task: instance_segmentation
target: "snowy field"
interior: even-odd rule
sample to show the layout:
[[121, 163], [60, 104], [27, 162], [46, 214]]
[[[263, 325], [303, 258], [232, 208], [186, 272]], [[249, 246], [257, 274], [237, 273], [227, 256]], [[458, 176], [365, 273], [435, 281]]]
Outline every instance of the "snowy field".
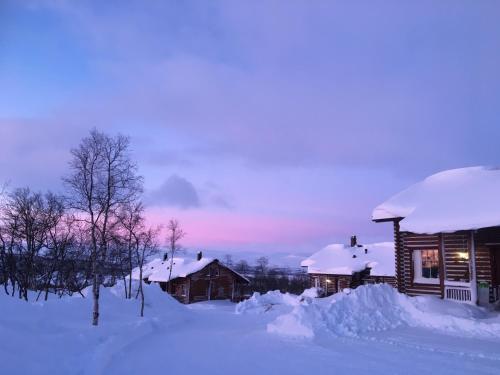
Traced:
[[223, 301], [198, 303], [186, 307], [173, 300], [154, 286], [146, 289], [148, 303], [145, 318], [138, 317], [139, 306], [136, 300], [124, 300], [118, 290], [103, 290], [101, 324], [98, 328], [90, 326], [91, 300], [78, 297], [55, 299], [42, 303], [27, 303], [4, 295], [0, 296], [0, 374], [193, 374], [197, 373], [212, 374], [420, 374], [427, 373], [450, 374], [500, 374], [500, 318], [497, 313], [470, 306], [421, 297], [410, 299], [385, 286], [360, 287], [349, 294], [341, 294], [324, 299], [311, 299], [312, 291], [301, 297], [272, 292], [262, 296], [257, 295], [238, 305]]

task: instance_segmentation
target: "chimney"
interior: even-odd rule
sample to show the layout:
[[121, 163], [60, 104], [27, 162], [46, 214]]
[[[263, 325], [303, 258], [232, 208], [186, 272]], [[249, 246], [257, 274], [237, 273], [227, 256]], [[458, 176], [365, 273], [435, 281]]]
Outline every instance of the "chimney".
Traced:
[[356, 235], [355, 235], [351, 236], [351, 238], [350, 243], [351, 247], [355, 247], [357, 244], [357, 239]]
[[197, 254], [197, 261], [200, 261], [202, 258], [202, 253], [200, 250]]

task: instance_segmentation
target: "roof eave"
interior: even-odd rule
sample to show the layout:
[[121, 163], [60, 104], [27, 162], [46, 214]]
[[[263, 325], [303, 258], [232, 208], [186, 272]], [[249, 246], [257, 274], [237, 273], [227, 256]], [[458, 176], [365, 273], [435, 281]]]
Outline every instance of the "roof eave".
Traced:
[[376, 223], [387, 222], [393, 222], [400, 221], [405, 218], [403, 217], [395, 217], [391, 218], [387, 218], [373, 219], [371, 220]]

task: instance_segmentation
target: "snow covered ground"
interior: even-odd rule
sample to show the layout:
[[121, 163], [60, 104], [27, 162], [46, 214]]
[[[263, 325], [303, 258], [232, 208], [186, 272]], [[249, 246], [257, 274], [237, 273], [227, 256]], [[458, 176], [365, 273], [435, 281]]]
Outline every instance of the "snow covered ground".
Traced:
[[500, 374], [500, 318], [498, 314], [474, 307], [428, 298], [409, 299], [384, 286], [361, 287], [346, 295], [339, 295], [324, 299], [311, 299], [312, 291], [301, 297], [273, 292], [265, 296], [256, 295], [238, 306], [224, 301], [199, 303], [188, 306], [180, 305], [153, 285], [146, 290], [148, 298], [145, 318], [138, 318], [138, 302], [123, 300], [119, 291], [103, 290], [101, 324], [98, 328], [90, 326], [91, 300], [78, 297], [50, 300], [45, 303], [27, 303], [4, 295], [0, 295], [0, 374], [147, 374], [167, 373], [176, 374], [303, 374], [308, 373], [323, 374], [420, 374], [425, 373], [454, 374]]

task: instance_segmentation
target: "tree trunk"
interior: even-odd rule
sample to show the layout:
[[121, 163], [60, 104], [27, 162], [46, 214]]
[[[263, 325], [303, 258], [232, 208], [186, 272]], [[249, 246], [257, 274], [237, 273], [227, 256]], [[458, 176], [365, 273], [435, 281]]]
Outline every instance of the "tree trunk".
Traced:
[[131, 299], [132, 297], [132, 270], [133, 266], [132, 257], [132, 244], [131, 246], [132, 240], [132, 229], [129, 230], [128, 244], [128, 248], [129, 266], [129, 289], [128, 298]]
[[132, 297], [132, 273], [131, 271], [129, 275], [128, 292], [128, 299], [131, 299]]
[[143, 317], [144, 315], [144, 309], [145, 301], [143, 289], [142, 285], [142, 281], [141, 279], [139, 287], [141, 299], [141, 307], [140, 316]]
[[98, 325], [99, 315], [99, 298], [100, 284], [99, 275], [96, 273], [94, 273], [93, 282], [93, 316], [92, 325], [96, 326]]
[[123, 276], [124, 287], [125, 295], [125, 299], [128, 299], [132, 297], [129, 296], [131, 292], [129, 292], [127, 285], [127, 283], [126, 276]]

